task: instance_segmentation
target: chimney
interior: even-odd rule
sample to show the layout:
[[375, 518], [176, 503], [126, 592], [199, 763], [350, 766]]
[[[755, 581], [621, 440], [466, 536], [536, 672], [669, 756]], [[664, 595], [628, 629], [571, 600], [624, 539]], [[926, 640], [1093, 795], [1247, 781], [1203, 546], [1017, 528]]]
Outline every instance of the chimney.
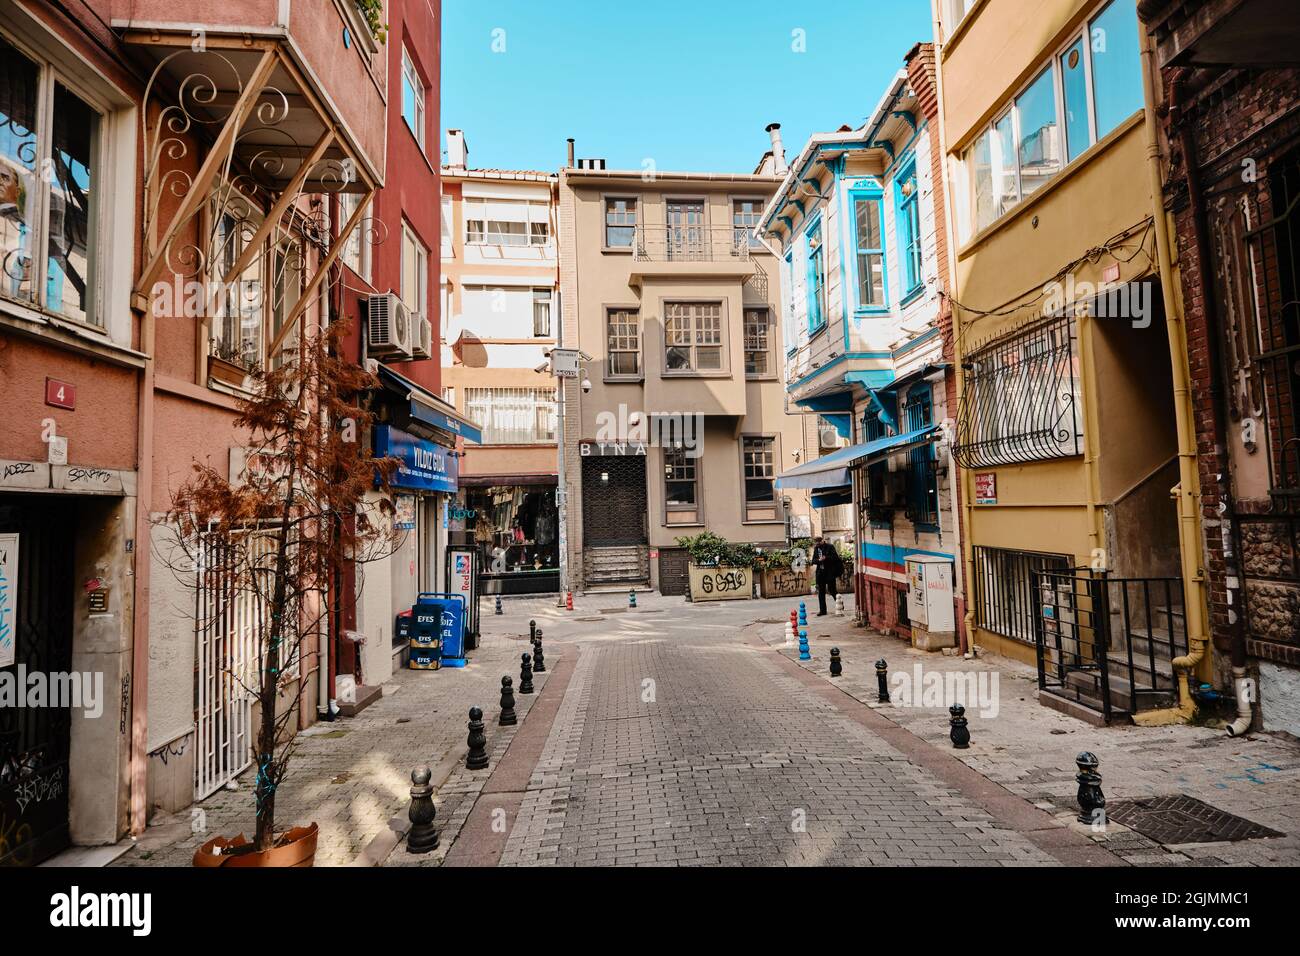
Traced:
[[770, 134], [775, 175], [784, 176], [788, 169], [785, 152], [780, 134], [780, 123], [771, 123], [765, 129]]
[[463, 131], [459, 129], [448, 129], [446, 134], [447, 144], [447, 164], [450, 168], [459, 169], [468, 169], [468, 149]]
[[573, 168], [575, 164], [575, 139], [571, 137], [567, 139], [567, 168]]

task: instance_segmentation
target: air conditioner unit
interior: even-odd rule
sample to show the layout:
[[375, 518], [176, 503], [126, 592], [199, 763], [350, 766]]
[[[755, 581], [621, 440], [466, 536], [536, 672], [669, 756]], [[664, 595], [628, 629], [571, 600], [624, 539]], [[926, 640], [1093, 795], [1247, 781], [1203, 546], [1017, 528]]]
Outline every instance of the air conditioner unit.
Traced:
[[380, 355], [410, 358], [412, 342], [412, 329], [411, 314], [395, 293], [388, 293], [369, 295], [367, 305], [368, 333], [368, 347], [371, 352]]
[[411, 316], [413, 330], [412, 345], [412, 354], [415, 359], [426, 359], [432, 357], [432, 333], [430, 320], [424, 315], [414, 312]]

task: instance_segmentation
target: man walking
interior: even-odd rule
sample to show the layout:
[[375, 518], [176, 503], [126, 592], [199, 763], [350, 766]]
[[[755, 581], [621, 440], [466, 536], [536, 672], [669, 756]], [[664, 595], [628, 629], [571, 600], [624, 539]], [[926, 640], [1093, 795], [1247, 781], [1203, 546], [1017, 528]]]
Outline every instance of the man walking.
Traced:
[[827, 542], [819, 535], [815, 540], [812, 559], [816, 570], [816, 583], [819, 602], [818, 617], [827, 615], [826, 598], [828, 589], [832, 599], [837, 598], [837, 581], [844, 568], [843, 561], [834, 545]]

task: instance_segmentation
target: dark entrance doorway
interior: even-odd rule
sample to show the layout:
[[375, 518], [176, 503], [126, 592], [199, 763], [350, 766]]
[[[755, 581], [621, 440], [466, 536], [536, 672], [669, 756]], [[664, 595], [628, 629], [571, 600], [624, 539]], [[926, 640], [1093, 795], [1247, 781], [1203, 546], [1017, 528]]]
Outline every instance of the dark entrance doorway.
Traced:
[[648, 528], [645, 455], [589, 456], [582, 459], [582, 493], [584, 548], [584, 579], [587, 584], [638, 582], [648, 580]]
[[[12, 548], [17, 534], [17, 561], [7, 559], [3, 567], [18, 569], [15, 578], [0, 583], [4, 601], [14, 607], [14, 663], [0, 670], [19, 686], [20, 674], [70, 672], [72, 667], [72, 590], [75, 531], [73, 521], [76, 509], [57, 497], [0, 495], [0, 547]], [[69, 789], [70, 709], [47, 707], [0, 707], [0, 866], [35, 865], [69, 845]]]

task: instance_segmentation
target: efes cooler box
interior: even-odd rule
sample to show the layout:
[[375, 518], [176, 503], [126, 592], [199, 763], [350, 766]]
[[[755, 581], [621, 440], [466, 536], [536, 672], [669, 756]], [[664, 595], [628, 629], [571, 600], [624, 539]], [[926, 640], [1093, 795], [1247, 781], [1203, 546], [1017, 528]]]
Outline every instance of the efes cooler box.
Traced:
[[417, 604], [412, 608], [409, 627], [409, 669], [438, 669], [441, 665], [441, 642], [438, 635], [441, 607], [437, 604]]

